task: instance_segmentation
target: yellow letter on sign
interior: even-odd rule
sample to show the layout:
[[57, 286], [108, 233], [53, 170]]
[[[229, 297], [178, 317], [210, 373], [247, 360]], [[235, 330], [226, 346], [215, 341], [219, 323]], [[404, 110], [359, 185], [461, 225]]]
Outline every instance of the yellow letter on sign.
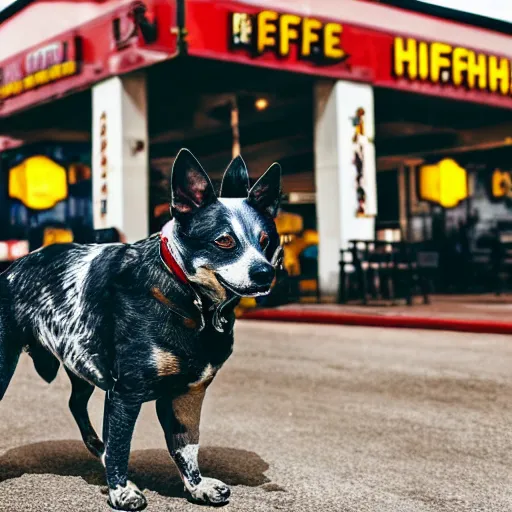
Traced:
[[276, 39], [277, 27], [274, 22], [278, 19], [278, 13], [271, 11], [264, 11], [258, 14], [257, 21], [258, 30], [257, 31], [257, 49], [258, 53], [263, 53], [268, 48], [274, 48], [276, 44]]
[[303, 21], [303, 26], [302, 47], [301, 52], [304, 57], [309, 57], [312, 52], [312, 44], [319, 42], [319, 35], [318, 31], [322, 28], [322, 23], [318, 20], [310, 18], [305, 18]]
[[481, 90], [485, 90], [487, 86], [487, 58], [484, 54], [480, 54], [476, 55], [474, 51], [470, 51], [468, 55], [468, 85], [470, 89], [476, 88], [476, 79], [478, 76], [478, 88]]
[[288, 56], [290, 51], [290, 41], [298, 41], [299, 37], [299, 33], [297, 28], [301, 21], [301, 18], [298, 16], [289, 14], [285, 14], [280, 17], [279, 22], [279, 54], [282, 56]]
[[405, 77], [405, 64], [407, 64], [407, 71], [408, 69], [407, 78], [414, 80], [417, 78], [418, 71], [418, 67], [417, 44], [415, 40], [410, 38], [406, 41], [400, 37], [396, 37], [394, 44], [394, 71], [396, 76], [401, 77]]
[[459, 86], [464, 82], [464, 77], [463, 73], [468, 71], [468, 55], [469, 51], [464, 48], [456, 47], [453, 52], [453, 81], [454, 85]]
[[510, 73], [509, 60], [503, 57], [498, 59], [498, 57], [490, 56], [489, 59], [489, 88], [492, 92], [496, 92], [498, 88], [503, 95], [509, 94], [510, 90]]
[[344, 57], [345, 53], [341, 47], [341, 41], [342, 25], [335, 23], [326, 23], [324, 30], [324, 56], [329, 59], [334, 59], [339, 60]]
[[431, 48], [431, 60], [430, 64], [431, 70], [431, 80], [436, 83], [440, 80], [441, 70], [449, 70], [451, 65], [450, 58], [446, 54], [450, 53], [452, 49], [450, 45], [443, 43], [432, 43]]

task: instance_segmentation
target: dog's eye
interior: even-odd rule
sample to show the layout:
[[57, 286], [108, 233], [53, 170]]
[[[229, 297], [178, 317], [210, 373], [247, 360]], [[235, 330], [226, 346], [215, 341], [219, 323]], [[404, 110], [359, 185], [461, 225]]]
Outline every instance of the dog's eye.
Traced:
[[266, 232], [263, 231], [260, 236], [260, 241], [259, 239], [260, 246], [264, 251], [267, 247], [269, 243], [269, 237]]
[[215, 244], [219, 247], [223, 249], [230, 249], [234, 248], [236, 244], [234, 239], [229, 235], [223, 235], [221, 236], [215, 240]]

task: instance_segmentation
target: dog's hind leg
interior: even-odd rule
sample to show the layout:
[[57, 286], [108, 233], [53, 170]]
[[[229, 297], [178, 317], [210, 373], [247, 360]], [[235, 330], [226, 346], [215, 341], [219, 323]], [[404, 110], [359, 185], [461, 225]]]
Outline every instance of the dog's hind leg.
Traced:
[[88, 450], [96, 457], [101, 458], [104, 452], [104, 444], [99, 438], [91, 423], [87, 408], [88, 402], [94, 390], [94, 386], [81, 379], [72, 372], [66, 368], [66, 371], [71, 381], [72, 386], [72, 390], [69, 402], [69, 407], [78, 426], [84, 442]]
[[[22, 347], [15, 343], [6, 343], [5, 339], [1, 339], [0, 344], [0, 400], [3, 398], [8, 387], [17, 365]], [[1, 327], [0, 329], [0, 337], [1, 335]]]
[[0, 301], [0, 400], [3, 398], [16, 368], [22, 348], [22, 344], [11, 328], [8, 315], [9, 310], [3, 297]]
[[104, 460], [109, 491], [109, 503], [111, 507], [117, 510], [131, 511], [144, 509], [147, 504], [145, 497], [135, 484], [127, 479], [131, 441], [136, 421], [141, 408], [140, 397], [135, 397], [114, 391], [108, 391], [105, 399], [104, 436], [106, 447]]

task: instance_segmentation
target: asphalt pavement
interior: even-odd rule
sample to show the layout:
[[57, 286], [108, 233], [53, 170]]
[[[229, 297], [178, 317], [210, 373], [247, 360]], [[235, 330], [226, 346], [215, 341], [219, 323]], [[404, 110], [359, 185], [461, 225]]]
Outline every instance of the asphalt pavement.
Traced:
[[[232, 499], [223, 512], [297, 511], [342, 512], [512, 511], [512, 338], [508, 336], [264, 322], [239, 321], [234, 354], [209, 388], [202, 418], [200, 459], [204, 475], [221, 479], [232, 486]], [[67, 405], [70, 387], [63, 371], [50, 386], [37, 376], [28, 357], [23, 357], [0, 409], [0, 512], [108, 512], [102, 466], [84, 449]], [[213, 509], [192, 504], [184, 498], [178, 476], [167, 454], [153, 404], [145, 404], [132, 442], [131, 479], [143, 489], [149, 501], [148, 511], [204, 511]], [[89, 406], [96, 427], [101, 425], [103, 393], [95, 392]]]

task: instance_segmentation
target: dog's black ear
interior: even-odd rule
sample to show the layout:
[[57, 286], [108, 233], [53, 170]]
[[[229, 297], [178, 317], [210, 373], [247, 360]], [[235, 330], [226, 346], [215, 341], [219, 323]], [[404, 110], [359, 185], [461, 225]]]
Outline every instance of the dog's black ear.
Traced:
[[189, 150], [182, 148], [174, 160], [171, 177], [171, 212], [173, 217], [189, 213], [195, 210], [209, 205], [216, 201], [216, 195], [212, 184], [208, 176], [198, 161]]
[[277, 163], [273, 163], [261, 177], [257, 181], [249, 191], [248, 199], [248, 203], [256, 209], [267, 213], [274, 217], [276, 216], [279, 208], [281, 197], [281, 166]]
[[238, 156], [232, 160], [225, 172], [223, 177], [219, 196], [225, 198], [245, 198], [248, 196], [250, 185], [248, 171], [245, 163], [241, 156]]

